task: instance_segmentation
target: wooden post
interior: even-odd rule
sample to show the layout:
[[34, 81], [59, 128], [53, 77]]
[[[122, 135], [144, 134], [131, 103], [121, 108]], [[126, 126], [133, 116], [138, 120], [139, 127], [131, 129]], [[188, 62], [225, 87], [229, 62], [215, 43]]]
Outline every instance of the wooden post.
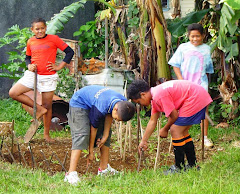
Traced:
[[137, 143], [139, 146], [139, 141], [140, 129], [141, 131], [140, 126], [140, 105], [138, 104], [136, 105], [137, 111]]
[[160, 118], [157, 123], [157, 134], [158, 140], [157, 151], [155, 160], [154, 171], [156, 171], [157, 164], [160, 150], [160, 137], [159, 133], [161, 128], [161, 115], [162, 115], [160, 112]]
[[200, 125], [202, 125], [202, 131], [201, 129], [202, 139], [202, 161], [204, 161], [204, 119], [203, 119]]

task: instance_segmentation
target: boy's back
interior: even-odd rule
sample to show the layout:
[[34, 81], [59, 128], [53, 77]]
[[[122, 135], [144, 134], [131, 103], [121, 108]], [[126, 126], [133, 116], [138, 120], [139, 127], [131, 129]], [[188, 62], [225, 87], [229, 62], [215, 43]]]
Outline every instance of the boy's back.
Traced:
[[174, 81], [169, 81], [155, 87], [151, 88], [152, 100], [152, 113], [159, 112], [165, 112], [166, 116], [168, 117], [170, 113], [171, 113], [173, 109], [179, 110], [180, 108], [179, 115], [181, 117], [188, 117], [193, 115], [198, 112], [210, 103], [212, 100], [211, 98], [204, 88], [198, 85], [186, 80], [172, 80]]
[[89, 86], [86, 86], [75, 92], [70, 101], [70, 106], [72, 107], [86, 109], [90, 111], [89, 113], [89, 117], [91, 121], [91, 124], [96, 127], [98, 122], [105, 117], [106, 114], [108, 114], [112, 113], [113, 108], [116, 103], [120, 101], [124, 101], [128, 100], [125, 97], [109, 88], [101, 86], [93, 85]]

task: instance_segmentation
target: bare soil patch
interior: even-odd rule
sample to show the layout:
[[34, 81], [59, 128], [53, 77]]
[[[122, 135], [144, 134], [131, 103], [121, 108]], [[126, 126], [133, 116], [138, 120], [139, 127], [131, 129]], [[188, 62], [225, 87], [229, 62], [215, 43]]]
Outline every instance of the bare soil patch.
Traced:
[[[11, 151], [11, 140], [6, 140], [2, 146], [2, 153], [0, 156], [1, 160], [12, 163], [17, 163], [32, 169], [42, 169], [50, 175], [52, 175], [58, 172], [67, 171], [69, 167], [71, 152], [71, 138], [57, 138], [55, 143], [47, 144], [44, 139], [39, 139], [33, 138], [30, 144], [19, 143], [19, 147], [15, 142], [12, 151], [12, 157], [10, 153]], [[110, 150], [110, 165], [114, 168], [120, 171], [133, 171], [137, 170], [138, 166], [137, 139], [133, 136], [132, 148], [129, 152], [129, 147], [127, 146], [124, 162], [120, 154], [120, 148], [113, 134], [113, 137]], [[160, 155], [158, 159], [157, 167], [172, 165], [174, 163], [174, 159], [173, 150], [169, 153], [170, 138], [166, 139], [161, 139], [160, 148]], [[150, 140], [148, 151], [145, 151], [143, 160], [141, 162], [140, 170], [147, 168], [153, 169], [156, 155], [157, 140]], [[87, 153], [82, 153], [81, 157], [78, 164], [77, 171], [81, 174], [85, 174], [87, 169], [86, 168], [86, 161]], [[97, 159], [93, 162], [91, 166], [88, 170], [88, 173], [97, 174], [99, 163], [98, 157], [99, 159], [100, 154], [97, 148], [95, 148], [95, 153], [97, 153]], [[195, 148], [197, 156], [198, 161], [202, 161], [201, 142], [198, 138], [198, 140], [194, 140]], [[205, 149], [205, 160], [209, 159], [219, 149], [217, 145], [213, 146], [215, 147], [209, 149]], [[123, 148], [124, 146], [124, 140], [123, 142]]]

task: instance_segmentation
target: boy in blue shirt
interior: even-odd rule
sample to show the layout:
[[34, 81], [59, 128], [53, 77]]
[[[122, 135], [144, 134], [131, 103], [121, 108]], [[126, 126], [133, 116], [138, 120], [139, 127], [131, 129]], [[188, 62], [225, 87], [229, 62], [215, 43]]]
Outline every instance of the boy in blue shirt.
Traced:
[[[208, 74], [214, 73], [213, 65], [211, 57], [210, 47], [203, 43], [204, 35], [203, 28], [201, 24], [193, 23], [188, 26], [188, 32], [189, 42], [181, 44], [176, 51], [168, 63], [172, 66], [174, 71], [176, 75], [178, 80], [188, 80], [198, 84], [205, 88], [206, 91], [208, 91]], [[204, 145], [207, 147], [212, 147], [213, 145], [210, 139], [207, 138], [208, 126], [208, 121], [206, 118], [204, 121]], [[207, 108], [206, 113], [209, 112]]]
[[94, 146], [99, 146], [101, 155], [100, 158], [100, 165], [98, 171], [98, 175], [111, 174], [115, 174], [119, 172], [114, 169], [108, 164], [109, 156], [109, 150], [111, 134], [111, 130], [110, 129], [113, 119], [120, 121], [127, 121], [131, 119], [134, 115], [135, 111], [135, 107], [133, 103], [127, 101], [125, 97], [118, 93], [106, 87], [93, 85], [90, 86], [86, 86], [77, 91], [72, 97], [70, 101], [70, 105], [69, 109], [68, 120], [71, 130], [72, 140], [72, 149], [70, 163], [70, 167], [68, 173], [66, 173], [64, 181], [68, 181], [71, 185], [72, 184], [76, 185], [80, 180], [77, 174], [76, 170], [81, 151], [89, 148], [88, 165], [94, 158], [93, 150]]

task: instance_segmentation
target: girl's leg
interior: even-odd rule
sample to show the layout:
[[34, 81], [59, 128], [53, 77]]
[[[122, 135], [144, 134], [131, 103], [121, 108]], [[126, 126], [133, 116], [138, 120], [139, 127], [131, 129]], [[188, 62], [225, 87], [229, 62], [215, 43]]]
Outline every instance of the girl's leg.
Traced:
[[50, 142], [54, 142], [53, 138], [52, 140], [49, 134], [51, 122], [52, 116], [52, 98], [53, 100], [54, 91], [50, 91], [52, 92], [43, 92], [42, 95], [42, 105], [46, 110], [47, 108], [47, 113], [43, 115], [44, 129], [44, 137], [46, 141], [52, 143]]
[[[25, 86], [19, 83], [16, 83], [9, 91], [9, 96], [13, 99], [21, 103], [33, 108], [34, 104], [33, 100], [31, 98], [24, 94], [25, 93], [31, 90], [33, 90], [32, 89]], [[48, 111], [43, 107], [37, 104], [37, 111], [36, 115], [37, 119], [38, 119]]]

